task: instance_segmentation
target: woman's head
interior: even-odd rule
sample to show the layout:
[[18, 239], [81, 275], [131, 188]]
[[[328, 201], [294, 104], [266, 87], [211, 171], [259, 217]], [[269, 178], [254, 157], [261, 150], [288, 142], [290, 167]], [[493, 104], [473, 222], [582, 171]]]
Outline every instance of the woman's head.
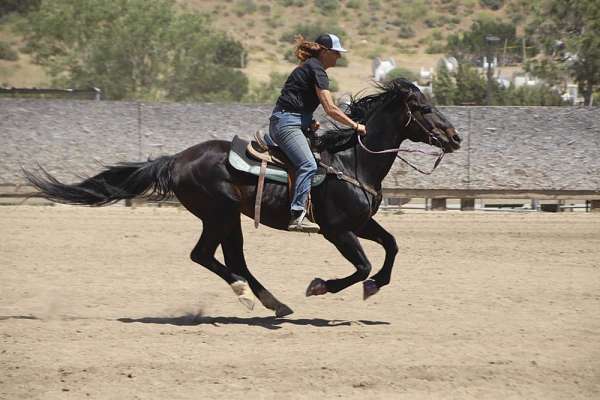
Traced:
[[319, 58], [319, 59], [326, 69], [327, 68], [335, 66], [337, 59], [341, 57], [341, 52], [346, 52], [347, 50], [342, 47], [340, 39], [336, 35], [330, 34], [322, 34], [313, 42], [305, 40], [301, 35], [296, 37], [296, 44], [295, 55], [300, 61], [304, 61], [312, 57]]

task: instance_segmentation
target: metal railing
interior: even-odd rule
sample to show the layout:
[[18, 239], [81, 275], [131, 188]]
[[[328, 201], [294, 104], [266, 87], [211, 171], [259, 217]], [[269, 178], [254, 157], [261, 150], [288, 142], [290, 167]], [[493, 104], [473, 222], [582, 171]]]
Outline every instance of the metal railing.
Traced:
[[4, 88], [0, 87], [0, 95], [8, 95], [14, 97], [20, 97], [41, 96], [50, 95], [51, 98], [66, 96], [83, 96], [81, 95], [89, 96], [97, 101], [102, 99], [102, 90], [98, 88], [76, 89], [64, 89], [42, 88], [14, 88], [16, 87]]

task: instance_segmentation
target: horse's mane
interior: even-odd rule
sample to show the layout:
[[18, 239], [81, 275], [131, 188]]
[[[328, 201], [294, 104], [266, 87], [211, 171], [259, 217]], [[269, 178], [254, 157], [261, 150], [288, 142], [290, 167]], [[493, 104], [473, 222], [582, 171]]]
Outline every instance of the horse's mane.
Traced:
[[[405, 78], [398, 78], [387, 82], [375, 84], [379, 92], [361, 97], [352, 97], [350, 102], [347, 107], [346, 115], [353, 120], [362, 124], [365, 124], [373, 114], [383, 106], [398, 98], [404, 98], [411, 92], [415, 92], [420, 93], [420, 89]], [[327, 130], [321, 135], [314, 139], [314, 145], [321, 151], [326, 150], [332, 153], [338, 152], [354, 146], [357, 142], [357, 138], [353, 129], [339, 126], [334, 124], [335, 128]]]

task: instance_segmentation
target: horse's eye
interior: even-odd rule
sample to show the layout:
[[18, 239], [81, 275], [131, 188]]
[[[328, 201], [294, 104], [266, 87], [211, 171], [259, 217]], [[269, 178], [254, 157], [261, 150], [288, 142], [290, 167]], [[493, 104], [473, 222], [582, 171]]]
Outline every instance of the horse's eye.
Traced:
[[423, 106], [421, 106], [421, 112], [425, 114], [426, 113], [431, 113], [432, 111], [432, 110], [431, 106], [425, 105]]

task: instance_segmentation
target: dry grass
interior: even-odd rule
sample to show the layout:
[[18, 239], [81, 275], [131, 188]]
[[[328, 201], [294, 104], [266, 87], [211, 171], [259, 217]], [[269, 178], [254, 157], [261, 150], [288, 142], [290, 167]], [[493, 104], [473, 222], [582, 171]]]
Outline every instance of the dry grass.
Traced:
[[[244, 70], [253, 83], [267, 81], [271, 72], [288, 72], [295, 66], [283, 60], [283, 55], [292, 45], [278, 41], [282, 34], [289, 31], [298, 24], [320, 22], [326, 25], [337, 24], [347, 33], [346, 46], [352, 50], [347, 56], [350, 64], [348, 68], [337, 68], [331, 72], [343, 91], [355, 92], [369, 86], [371, 77], [371, 59], [377, 55], [385, 58], [393, 57], [399, 65], [417, 72], [423, 67], [433, 68], [443, 54], [426, 54], [424, 40], [437, 30], [444, 38], [450, 33], [468, 28], [475, 17], [483, 12], [502, 17], [506, 15], [506, 6], [498, 12], [483, 11], [477, 1], [467, 0], [444, 1], [398, 0], [383, 1], [367, 0], [354, 1], [358, 8], [348, 7], [350, 0], [340, 0], [341, 6], [335, 15], [325, 16], [320, 13], [313, 0], [304, 0], [302, 7], [292, 6], [284, 7], [282, 0], [176, 0], [182, 8], [208, 14], [216, 27], [241, 41], [249, 51], [249, 64]], [[29, 57], [22, 55], [17, 63], [0, 61], [0, 83], [15, 86], [38, 86], [48, 82], [48, 77], [42, 69], [31, 64]], [[424, 11], [418, 14], [411, 24], [416, 36], [408, 39], [399, 39], [397, 24], [400, 13], [418, 9], [415, 4], [425, 4]], [[423, 22], [426, 16], [436, 18], [441, 16], [460, 18], [457, 24], [448, 24], [432, 29]], [[6, 23], [4, 27], [0, 26], [0, 40], [15, 39]], [[254, 12], [244, 11], [243, 4], [254, 4]], [[455, 12], [448, 11], [448, 4], [457, 4]]]

